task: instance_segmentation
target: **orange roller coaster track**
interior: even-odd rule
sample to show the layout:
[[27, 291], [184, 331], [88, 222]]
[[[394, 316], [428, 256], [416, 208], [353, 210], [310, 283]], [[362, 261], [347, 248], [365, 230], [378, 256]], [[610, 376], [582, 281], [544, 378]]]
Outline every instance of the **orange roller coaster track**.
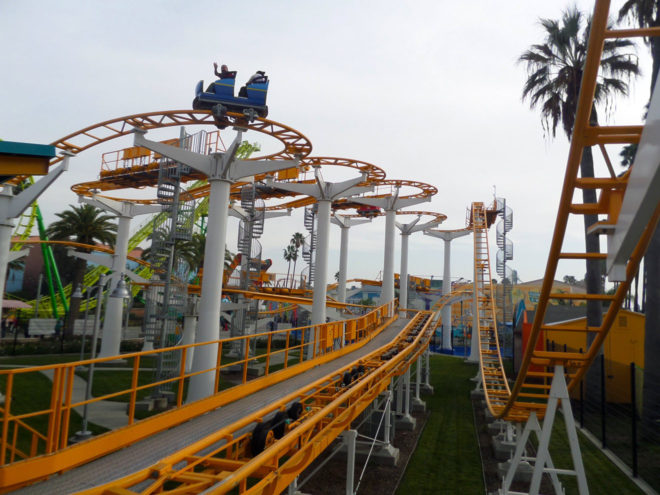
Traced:
[[[534, 412], [540, 417], [544, 416], [550, 395], [550, 384], [556, 366], [564, 371], [568, 390], [576, 387], [596, 357], [612, 325], [648, 245], [660, 215], [660, 205], [656, 206], [654, 215], [639, 238], [626, 267], [626, 280], [619, 283], [613, 294], [561, 294], [552, 292], [552, 286], [560, 260], [605, 260], [606, 254], [591, 252], [574, 252], [565, 250], [563, 246], [569, 219], [581, 220], [584, 215], [605, 215], [607, 219], [594, 225], [616, 223], [630, 173], [618, 176], [614, 173], [605, 145], [639, 142], [643, 127], [638, 125], [624, 126], [592, 126], [588, 120], [593, 106], [598, 73], [605, 41], [612, 38], [660, 35], [660, 29], [614, 31], [607, 29], [609, 1], [597, 1], [591, 26], [587, 57], [559, 207], [543, 283], [528, 343], [517, 380], [510, 390], [502, 365], [496, 333], [492, 325], [493, 318], [491, 294], [483, 286], [479, 287], [478, 299], [479, 323], [479, 338], [481, 354], [481, 375], [489, 409], [495, 417], [524, 422]], [[571, 331], [582, 333], [593, 338], [584, 351], [574, 352], [557, 352], [537, 349], [537, 344], [543, 332], [553, 332], [553, 328], [544, 323], [546, 310], [550, 300], [570, 299], [584, 301], [595, 300], [608, 305], [600, 326], [588, 327], [584, 322], [571, 324]], [[486, 229], [483, 205], [474, 204], [472, 209], [473, 229], [475, 236], [475, 272], [480, 281], [489, 280]], [[591, 178], [578, 176], [584, 148], [597, 145], [603, 155], [609, 175]], [[600, 193], [597, 203], [576, 203], [581, 189], [595, 189]]]

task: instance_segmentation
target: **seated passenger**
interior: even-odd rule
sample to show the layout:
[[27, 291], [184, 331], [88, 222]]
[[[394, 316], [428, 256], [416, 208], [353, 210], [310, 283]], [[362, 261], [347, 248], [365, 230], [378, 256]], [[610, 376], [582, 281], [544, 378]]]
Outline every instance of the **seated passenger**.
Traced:
[[214, 72], [216, 76], [220, 79], [233, 78], [235, 78], [236, 74], [236, 71], [229, 71], [227, 66], [226, 64], [222, 64], [221, 66], [221, 70], [222, 71], [218, 72], [218, 64], [215, 62], [213, 63], [214, 67]]
[[265, 74], [265, 71], [258, 71], [250, 77], [246, 84], [240, 89], [238, 97], [247, 97], [247, 86], [256, 83], [263, 83], [267, 82], [268, 78]]

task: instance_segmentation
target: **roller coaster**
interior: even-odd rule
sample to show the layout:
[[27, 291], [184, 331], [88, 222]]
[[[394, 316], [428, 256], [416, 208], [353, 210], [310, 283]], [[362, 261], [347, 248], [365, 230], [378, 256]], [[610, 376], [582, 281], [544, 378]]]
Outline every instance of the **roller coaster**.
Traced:
[[[1, 371], [6, 399], [1, 412], [0, 486], [3, 492], [36, 493], [278, 493], [295, 486], [296, 477], [341, 434], [351, 449], [351, 422], [372, 405], [407, 415], [414, 388], [418, 398], [421, 383], [428, 384], [428, 346], [443, 306], [471, 294], [473, 305], [473, 330], [478, 335], [479, 383], [491, 415], [507, 421], [518, 441], [501, 493], [509, 493], [514, 473], [523, 460], [535, 461], [529, 493], [538, 493], [542, 474], [548, 473], [556, 490], [561, 490], [557, 474], [575, 474], [581, 495], [589, 492], [567, 394], [582, 380], [596, 356], [616, 316], [660, 216], [660, 205], [653, 205], [651, 218], [639, 232], [614, 294], [569, 294], [551, 292], [560, 260], [606, 260], [606, 253], [566, 251], [563, 246], [569, 220], [587, 215], [605, 216], [590, 232], [609, 235], [615, 230], [634, 168], [619, 177], [612, 171], [606, 145], [644, 142], [644, 126], [593, 126], [589, 122], [603, 44], [607, 39], [660, 35], [660, 28], [615, 31], [607, 28], [609, 2], [597, 0], [591, 28], [588, 53], [554, 234], [530, 338], [516, 383], [511, 383], [504, 370], [498, 338], [487, 232], [497, 213], [494, 206], [472, 202], [466, 225], [473, 235], [474, 283], [443, 296], [431, 312], [398, 308], [395, 298], [376, 308], [359, 308], [365, 314], [296, 328], [249, 333], [239, 336], [122, 355], [131, 371], [128, 387], [79, 401], [73, 393], [76, 374], [93, 364], [101, 366], [118, 356], [54, 365]], [[239, 114], [228, 112], [226, 117], [240, 128], [271, 135], [282, 142], [283, 150], [258, 159], [299, 161], [299, 165], [278, 171], [278, 183], [267, 173], [253, 178], [271, 204], [262, 208], [271, 211], [310, 206], [315, 202], [311, 196], [297, 197], [285, 182], [314, 184], [320, 167], [339, 165], [359, 170], [363, 175], [359, 185], [372, 190], [332, 202], [334, 210], [355, 210], [355, 215], [376, 216], [380, 214], [369, 200], [391, 197], [425, 200], [438, 190], [422, 182], [387, 180], [381, 169], [361, 161], [309, 156], [312, 146], [305, 136], [286, 126], [260, 117], [249, 123]], [[214, 124], [210, 110], [182, 110], [133, 115], [91, 126], [53, 143], [61, 150], [79, 153], [99, 143], [129, 134], [134, 126], [144, 130], [165, 127]], [[583, 333], [589, 338], [589, 346], [581, 352], [543, 351], [535, 343], [554, 328], [545, 323], [546, 306], [553, 299], [599, 301], [608, 305], [600, 327], [562, 325], [561, 330]], [[138, 146], [123, 151], [114, 168], [104, 167], [99, 180], [74, 186], [74, 193], [89, 196], [129, 187], [154, 185], [158, 179], [157, 154]], [[122, 397], [126, 402], [126, 426], [77, 443], [70, 443], [73, 411], [90, 404]], [[23, 376], [47, 372], [53, 376], [48, 406], [38, 410], [18, 411], [14, 407]], [[549, 454], [549, 440], [557, 408], [563, 407], [573, 462], [573, 470], [556, 469]], [[289, 307], [314, 305], [307, 292], [234, 290], [244, 298], [278, 302]], [[176, 374], [145, 384], [139, 380], [141, 363], [158, 361], [163, 353], [177, 354]], [[580, 177], [579, 165], [583, 149], [598, 145], [610, 174], [596, 177]], [[145, 396], [168, 386], [170, 410], [145, 418], [139, 407]], [[187, 403], [184, 396], [190, 379], [199, 375], [212, 376], [213, 390], [208, 397]], [[189, 368], [190, 357], [211, 349], [215, 363], [203, 369]], [[596, 203], [578, 203], [576, 192], [591, 188], [601, 192]], [[209, 187], [198, 182], [184, 194], [197, 200], [209, 194]], [[231, 197], [240, 202], [242, 189], [253, 182], [238, 180], [231, 185]], [[527, 440], [535, 433], [539, 440], [535, 459], [526, 455]], [[182, 175], [183, 182], [205, 179], [190, 169]], [[323, 303], [343, 310], [351, 306], [327, 298]], [[402, 399], [392, 406], [394, 387]], [[254, 367], [262, 367], [261, 377], [250, 374]], [[205, 136], [203, 149], [207, 150], [212, 139]], [[382, 441], [389, 444], [388, 423]], [[229, 348], [241, 350], [238, 356], [226, 352]], [[148, 205], [156, 200], [129, 200]], [[394, 284], [394, 275], [379, 284]], [[650, 113], [660, 110], [652, 104]]]

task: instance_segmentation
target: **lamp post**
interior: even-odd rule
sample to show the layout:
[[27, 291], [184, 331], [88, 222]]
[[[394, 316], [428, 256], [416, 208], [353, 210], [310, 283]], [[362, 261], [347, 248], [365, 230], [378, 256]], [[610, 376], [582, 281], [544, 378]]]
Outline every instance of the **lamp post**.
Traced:
[[[100, 328], [100, 317], [103, 295], [103, 291], [106, 281], [106, 275], [100, 275], [97, 287], [97, 304], [95, 309], [95, 313], [91, 349], [91, 362], [89, 366], [85, 395], [85, 401], [90, 400], [93, 381], [94, 369], [95, 365], [93, 360], [96, 358], [96, 351], [99, 328]], [[93, 434], [87, 430], [88, 420], [88, 403], [86, 403], [83, 410], [82, 429], [76, 433], [76, 440], [80, 441], [89, 437]], [[124, 281], [123, 272], [120, 279], [115, 289], [109, 297], [121, 298], [123, 299], [127, 298], [129, 294]]]
[[82, 292], [81, 287], [85, 287], [86, 291], [86, 306], [84, 316], [83, 330], [81, 342], [81, 347], [80, 356], [79, 360], [82, 361], [84, 356], [85, 339], [86, 335], [87, 326], [87, 322], [89, 307], [89, 301], [92, 287], [86, 286], [82, 284], [77, 285], [72, 297], [76, 297], [82, 300]]
[[[84, 316], [83, 331], [82, 336], [80, 356], [79, 360], [83, 361], [84, 357], [85, 341], [86, 337], [88, 317], [90, 300], [91, 295], [94, 289], [99, 287], [97, 286], [87, 286], [83, 284], [82, 285], [86, 290], [86, 306]], [[78, 287], [76, 290], [77, 291], [81, 290]], [[82, 294], [78, 297], [82, 298]]]

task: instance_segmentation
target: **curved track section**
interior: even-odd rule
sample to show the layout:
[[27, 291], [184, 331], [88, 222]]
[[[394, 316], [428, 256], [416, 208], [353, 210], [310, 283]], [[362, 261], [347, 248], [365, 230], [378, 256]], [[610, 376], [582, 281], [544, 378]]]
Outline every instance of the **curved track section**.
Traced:
[[[77, 154], [98, 144], [132, 133], [134, 128], [149, 130], [166, 127], [198, 125], [214, 125], [214, 119], [210, 112], [205, 110], [189, 111], [179, 110], [138, 114], [119, 118], [97, 124], [68, 135], [52, 144], [59, 149], [66, 150]], [[260, 118], [252, 122], [240, 122], [240, 128], [261, 133], [281, 141], [282, 149], [269, 155], [253, 157], [250, 159], [291, 159], [308, 156], [312, 148], [311, 142], [302, 134], [294, 129], [278, 122]], [[72, 188], [77, 194], [88, 195], [95, 189], [104, 190], [119, 189], [136, 186], [136, 180], [140, 179], [142, 186], [156, 183], [158, 176], [158, 167], [150, 163], [142, 165], [128, 168], [123, 167], [103, 171], [100, 180], [76, 185]], [[183, 181], [204, 178], [193, 171], [190, 176], [182, 178]], [[230, 117], [240, 119], [242, 115], [229, 112]], [[57, 157], [51, 160], [51, 165], [60, 161], [63, 157]], [[140, 203], [150, 203], [154, 200], [131, 200]]]
[[[600, 215], [604, 219], [593, 225], [591, 232], [606, 233], [607, 227], [616, 224], [630, 173], [619, 176], [614, 172], [607, 149], [608, 145], [638, 143], [644, 127], [638, 125], [592, 126], [589, 122], [604, 45], [609, 39], [660, 35], [660, 28], [615, 30], [607, 30], [609, 2], [599, 0], [596, 4], [590, 32], [587, 56], [559, 207], [543, 283], [527, 347], [516, 382], [509, 391], [501, 360], [493, 351], [498, 348], [496, 333], [490, 326], [492, 300], [486, 296], [486, 292], [479, 287], [479, 321], [485, 324], [479, 331], [482, 354], [481, 369], [488, 406], [494, 416], [515, 421], [525, 421], [533, 410], [540, 417], [544, 415], [549, 396], [550, 384], [555, 366], [563, 366], [569, 390], [576, 387], [596, 357], [616, 317], [648, 245], [660, 215], [660, 205], [657, 205], [651, 220], [639, 237], [625, 268], [626, 279], [618, 284], [613, 294], [554, 293], [552, 289], [559, 263], [564, 260], [605, 260], [606, 254], [596, 252], [570, 251], [564, 248], [566, 228], [570, 221], [583, 225], [584, 215]], [[578, 302], [597, 301], [604, 304], [602, 324], [587, 328], [584, 322], [563, 324], [561, 330], [583, 334], [587, 345], [583, 352], [561, 352], [536, 349], [537, 342], [558, 329], [544, 323], [546, 310], [551, 300], [568, 300]], [[586, 147], [598, 147], [608, 168], [603, 176], [581, 177], [579, 173], [581, 158]], [[475, 253], [480, 252], [484, 243], [486, 227], [481, 221], [481, 210], [476, 205], [473, 209], [475, 240]], [[584, 189], [597, 190], [598, 201], [587, 203], [577, 201]], [[475, 270], [483, 279], [486, 275], [485, 257], [475, 255]]]
[[[171, 110], [136, 114], [105, 121], [85, 128], [70, 134], [50, 144], [61, 150], [77, 154], [94, 146], [131, 133], [134, 127], [141, 128], [145, 130], [177, 126], [204, 125], [215, 126], [214, 118], [208, 110]], [[303, 135], [292, 128], [268, 119], [257, 118], [253, 123], [241, 122], [241, 127], [250, 130], [267, 134], [279, 140], [283, 145], [283, 150], [253, 159], [292, 159], [299, 155], [306, 156], [311, 152], [312, 146], [309, 140]], [[51, 160], [50, 165], [60, 162], [64, 157], [60, 156]], [[229, 112], [228, 115], [238, 118], [242, 115]]]

